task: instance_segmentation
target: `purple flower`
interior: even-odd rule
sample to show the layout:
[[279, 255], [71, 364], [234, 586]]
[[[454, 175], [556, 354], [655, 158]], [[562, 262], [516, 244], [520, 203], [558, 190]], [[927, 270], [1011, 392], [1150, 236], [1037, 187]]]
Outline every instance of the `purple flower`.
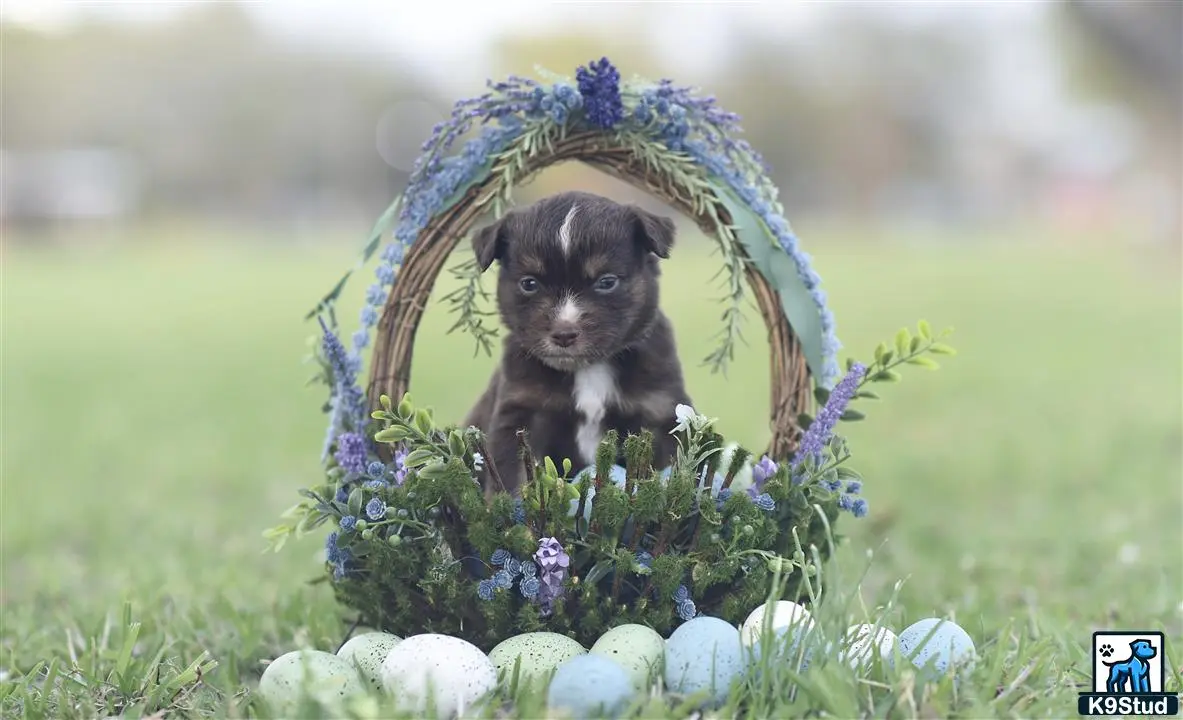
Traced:
[[325, 546], [325, 556], [328, 563], [333, 566], [333, 577], [337, 580], [343, 579], [347, 574], [349, 569], [348, 564], [352, 561], [353, 557], [351, 550], [346, 547], [340, 547], [338, 543], [339, 535], [335, 530], [326, 537]]
[[352, 515], [346, 515], [341, 518], [339, 523], [342, 530], [347, 532], [352, 531], [355, 529], [358, 519]]
[[323, 330], [322, 350], [329, 367], [331, 389], [330, 402], [330, 422], [321, 459], [327, 458], [332, 439], [343, 429], [356, 429], [363, 426], [366, 413], [366, 402], [362, 392], [356, 381], [358, 366], [337, 337], [328, 327], [321, 317], [319, 321]]
[[643, 550], [635, 553], [635, 558], [638, 564], [647, 568], [652, 568], [654, 558], [652, 554]]
[[499, 548], [494, 551], [491, 556], [490, 561], [491, 564], [498, 567], [503, 566], [510, 557], [511, 557], [509, 551], [505, 549]]
[[494, 584], [492, 580], [486, 579], [478, 582], [477, 593], [478, 597], [482, 600], [488, 601], [493, 598], [494, 590]]
[[845, 492], [851, 494], [856, 495], [860, 493], [862, 488], [862, 482], [857, 480], [852, 480], [847, 483]]
[[539, 548], [533, 557], [539, 568], [539, 575], [540, 587], [536, 598], [541, 605], [544, 615], [550, 613], [554, 602], [561, 598], [563, 591], [563, 583], [567, 575], [567, 569], [570, 564], [570, 557], [555, 537], [539, 539]]
[[860, 381], [866, 371], [866, 367], [859, 363], [854, 363], [849, 371], [831, 392], [825, 404], [802, 438], [793, 464], [795, 468], [799, 468], [806, 458], [813, 457], [820, 460], [822, 451], [829, 441], [837, 422], [856, 392]]
[[348, 500], [349, 492], [346, 486], [342, 485], [342, 486], [338, 488], [333, 499], [337, 502], [346, 503]]
[[380, 479], [384, 478], [386, 470], [385, 464], [379, 461], [372, 461], [367, 465], [366, 474], [370, 477], [376, 479]]
[[339, 535], [337, 531], [333, 531], [326, 537], [325, 544], [325, 552], [326, 560], [330, 563], [336, 563], [340, 556], [340, 549], [337, 543]]
[[[866, 500], [860, 497], [852, 500], [850, 504], [850, 512], [857, 518], [862, 518], [868, 513], [868, 504]], [[842, 497], [852, 497], [847, 494]]]
[[392, 243], [382, 250], [381, 258], [387, 263], [393, 265], [401, 264], [404, 256], [405, 248], [401, 243]]
[[512, 577], [518, 576], [522, 569], [522, 562], [511, 556], [504, 562], [504, 571], [508, 573]]
[[362, 487], [368, 490], [375, 492], [386, 489], [390, 486], [386, 481], [371, 479], [363, 483]]
[[838, 492], [842, 486], [841, 480], [834, 476], [824, 477], [822, 481], [822, 485], [831, 492]]
[[513, 576], [506, 570], [502, 569], [495, 573], [492, 579], [495, 586], [500, 589], [507, 589], [512, 586]]
[[366, 468], [367, 457], [365, 440], [359, 433], [347, 432], [337, 437], [337, 451], [335, 456], [338, 463], [343, 469], [350, 473], [363, 474]]
[[404, 449], [400, 449], [395, 452], [393, 463], [395, 469], [393, 473], [393, 478], [395, 486], [401, 486], [405, 481], [409, 470], [405, 465], [405, 460], [409, 453]]
[[371, 307], [384, 304], [387, 296], [387, 292], [381, 284], [375, 283], [368, 287], [365, 297], [367, 305]]
[[681, 584], [675, 591], [673, 595], [674, 602], [680, 603], [691, 598], [688, 587], [684, 584]]
[[378, 322], [378, 312], [376, 308], [371, 305], [365, 305], [360, 312], [359, 318], [363, 327], [372, 327]]
[[537, 576], [538, 569], [536, 563], [529, 561], [522, 561], [520, 564], [520, 574], [525, 578], [532, 578]]
[[696, 607], [693, 601], [689, 599], [685, 599], [685, 600], [678, 602], [676, 608], [677, 613], [682, 620], [687, 621], [692, 619], [697, 615]]
[[619, 72], [606, 57], [590, 63], [587, 67], [581, 66], [577, 68], [576, 75], [579, 92], [582, 97], [586, 116], [590, 123], [603, 129], [611, 129], [623, 120], [624, 112], [619, 86], [620, 78]]
[[764, 454], [759, 463], [755, 464], [752, 469], [752, 486], [756, 488], [761, 488], [767, 480], [774, 476], [779, 469], [777, 464], [768, 456]]
[[368, 518], [375, 521], [385, 518], [386, 510], [386, 504], [379, 498], [372, 498], [367, 504], [365, 508], [365, 512]]

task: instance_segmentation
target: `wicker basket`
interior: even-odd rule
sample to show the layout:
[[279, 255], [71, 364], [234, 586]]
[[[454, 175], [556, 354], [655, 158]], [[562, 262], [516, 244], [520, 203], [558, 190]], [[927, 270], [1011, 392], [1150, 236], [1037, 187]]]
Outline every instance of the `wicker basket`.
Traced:
[[[378, 323], [367, 393], [371, 408], [376, 408], [381, 395], [399, 399], [409, 388], [415, 334], [435, 282], [449, 255], [487, 208], [494, 174], [469, 188], [460, 200], [432, 219], [409, 248], [403, 260], [399, 278], [387, 300]], [[747, 264], [745, 274], [767, 328], [771, 353], [771, 439], [767, 453], [774, 458], [791, 457], [800, 438], [799, 414], [809, 411], [813, 397], [810, 372], [799, 341], [782, 309], [779, 295], [760, 272]], [[571, 160], [580, 161], [620, 179], [659, 198], [689, 216], [707, 233], [714, 233], [714, 221], [706, 211], [696, 212], [692, 204], [678, 193], [676, 185], [659, 168], [648, 167], [627, 148], [613, 143], [612, 137], [603, 133], [584, 132], [556, 141], [550, 153], [533, 157], [517, 173], [519, 184], [552, 164]], [[730, 225], [732, 218], [723, 201], [714, 197], [714, 215]]]

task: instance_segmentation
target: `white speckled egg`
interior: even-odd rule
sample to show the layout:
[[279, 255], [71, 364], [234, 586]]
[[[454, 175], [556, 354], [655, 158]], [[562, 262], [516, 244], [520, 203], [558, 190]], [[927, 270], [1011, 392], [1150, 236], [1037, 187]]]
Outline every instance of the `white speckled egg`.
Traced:
[[647, 626], [636, 624], [625, 624], [613, 628], [600, 637], [593, 645], [589, 652], [607, 657], [614, 661], [628, 673], [635, 689], [641, 691], [648, 689], [653, 678], [660, 676], [664, 669], [665, 641], [659, 633]]
[[899, 634], [898, 641], [900, 652], [906, 657], [930, 679], [936, 679], [948, 673], [951, 666], [955, 666], [958, 673], [971, 672], [976, 661], [976, 650], [972, 639], [967, 632], [955, 623], [938, 618], [925, 618], [914, 623]]
[[258, 693], [272, 710], [279, 715], [289, 715], [294, 712], [304, 693], [331, 708], [346, 698], [364, 692], [363, 682], [351, 664], [334, 654], [317, 650], [297, 650], [282, 655], [271, 662], [265, 669], [259, 681]]
[[675, 692], [688, 695], [705, 691], [714, 703], [720, 704], [726, 700], [732, 682], [741, 676], [745, 667], [745, 658], [739, 630], [722, 619], [708, 616], [698, 616], [680, 625], [671, 635], [666, 643], [665, 680], [668, 687]]
[[489, 654], [489, 658], [498, 672], [506, 683], [512, 681], [515, 665], [520, 662], [519, 679], [523, 682], [528, 682], [546, 675], [571, 658], [584, 654], [588, 651], [577, 641], [567, 636], [550, 632], [533, 632], [511, 637], [498, 644]]
[[[745, 647], [750, 649], [749, 662], [758, 666], [767, 641], [770, 645], [774, 657], [798, 663], [797, 669], [802, 670], [809, 666], [815, 647], [821, 643], [821, 634], [808, 610], [795, 602], [781, 600], [776, 602], [771, 609], [771, 616], [766, 626], [765, 615], [768, 604], [763, 604], [754, 609], [745, 620], [740, 632]], [[766, 627], [771, 637], [765, 638]]]
[[372, 632], [357, 635], [351, 638], [338, 650], [337, 655], [356, 666], [362, 679], [374, 689], [382, 689], [381, 667], [390, 650], [402, 640], [393, 634], [378, 632]]
[[626, 707], [633, 695], [634, 689], [626, 671], [606, 656], [586, 654], [573, 658], [559, 667], [549, 685], [547, 697], [548, 706], [579, 719], [590, 717], [613, 717]]
[[[795, 625], [801, 625], [806, 632], [813, 627], [814, 622], [810, 613], [802, 606], [791, 601], [779, 600], [774, 604], [769, 622], [769, 628], [774, 638], [778, 637]], [[745, 645], [754, 645], [760, 640], [765, 630], [765, 613], [767, 609], [767, 602], [754, 609], [745, 620], [742, 626], [742, 637]]]
[[383, 662], [381, 672], [384, 688], [394, 696], [399, 709], [424, 714], [427, 708], [429, 687], [438, 717], [449, 717], [465, 710], [496, 688], [497, 674], [492, 662], [478, 647], [462, 639], [440, 634], [422, 634], [406, 638], [392, 649]]
[[838, 656], [856, 670], [872, 665], [876, 652], [881, 662], [890, 666], [894, 664], [894, 654], [897, 638], [892, 631], [884, 627], [871, 624], [858, 624], [848, 628], [845, 633], [845, 645]]
[[[730, 488], [733, 493], [745, 492], [752, 484], [752, 462], [750, 458], [743, 463], [733, 480]], [[729, 467], [735, 452], [739, 447], [738, 443], [732, 442], [725, 446], [720, 455], [719, 468], [724, 474]]]

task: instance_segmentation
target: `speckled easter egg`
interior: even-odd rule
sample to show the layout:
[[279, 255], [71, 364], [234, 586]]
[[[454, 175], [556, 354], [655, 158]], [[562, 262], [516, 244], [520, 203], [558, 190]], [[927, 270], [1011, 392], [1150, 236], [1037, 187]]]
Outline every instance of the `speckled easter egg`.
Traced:
[[927, 618], [918, 621], [901, 632], [898, 637], [899, 650], [903, 656], [909, 658], [917, 668], [921, 668], [930, 680], [945, 676], [954, 665], [959, 673], [971, 672], [976, 661], [976, 649], [973, 641], [967, 632], [955, 623], [938, 618]]
[[384, 688], [393, 695], [399, 708], [411, 712], [424, 713], [427, 707], [429, 687], [438, 717], [450, 717], [468, 708], [496, 688], [497, 674], [492, 662], [478, 647], [462, 639], [440, 634], [422, 634], [409, 637], [397, 644], [389, 653], [382, 664], [381, 672]]
[[[613, 465], [610, 470], [609, 478], [617, 485], [622, 488], [626, 485], [626, 469], [619, 465]], [[590, 521], [592, 502], [595, 495], [594, 483], [589, 487], [584, 508], [584, 518]], [[585, 473], [590, 474], [594, 479], [595, 471], [595, 466], [588, 466], [572, 476], [572, 483], [576, 482]], [[578, 496], [570, 501], [568, 516], [574, 517], [578, 509]]]
[[520, 663], [519, 667], [520, 679], [527, 682], [547, 674], [569, 659], [587, 653], [586, 649], [575, 640], [567, 636], [550, 632], [533, 632], [507, 638], [491, 650], [489, 657], [497, 671], [507, 683], [511, 680], [516, 664]]
[[858, 624], [848, 628], [844, 635], [844, 646], [839, 652], [839, 657], [854, 669], [861, 669], [873, 664], [877, 655], [880, 662], [889, 666], [893, 665], [897, 638], [892, 631], [884, 627], [871, 624]]
[[742, 626], [743, 642], [747, 645], [752, 645], [758, 642], [765, 632], [766, 624], [773, 636], [780, 636], [790, 628], [799, 625], [807, 630], [813, 627], [814, 623], [811, 615], [807, 609], [796, 603], [784, 600], [780, 600], [775, 602], [771, 609], [771, 616], [766, 621], [765, 614], [769, 609], [767, 603], [760, 605], [750, 612]]
[[[733, 493], [745, 492], [752, 484], [752, 461], [749, 459], [742, 464], [740, 469], [735, 476], [730, 487]], [[720, 454], [720, 461], [718, 467], [725, 472], [730, 466], [735, 452], [739, 447], [738, 443], [733, 442], [726, 445]]]
[[[765, 614], [769, 609], [767, 602], [755, 608], [744, 621], [741, 632], [743, 644], [750, 649], [749, 659], [754, 664], [758, 663], [765, 649], [766, 641], [770, 642], [776, 656], [792, 659], [800, 658], [799, 670], [807, 667], [812, 657], [813, 650], [819, 635], [811, 614], [802, 606], [791, 601], [779, 600], [771, 606], [771, 615], [766, 621]], [[766, 631], [770, 637], [765, 637]]]
[[660, 676], [664, 669], [665, 641], [659, 633], [647, 626], [636, 624], [625, 624], [613, 628], [600, 637], [593, 645], [589, 652], [610, 658], [624, 669], [629, 675], [635, 689], [639, 691], [646, 690], [654, 678]]
[[571, 659], [559, 666], [549, 685], [547, 699], [550, 709], [562, 711], [578, 719], [590, 717], [613, 717], [627, 706], [634, 694], [634, 687], [627, 672], [620, 666], [603, 655], [586, 654]]
[[715, 704], [722, 703], [727, 698], [732, 682], [742, 675], [745, 665], [745, 656], [738, 629], [718, 617], [698, 616], [680, 625], [666, 642], [665, 673], [666, 685], [675, 692], [687, 695], [705, 691]]
[[281, 716], [293, 714], [304, 692], [330, 708], [351, 696], [365, 692], [361, 678], [350, 663], [334, 654], [317, 650], [297, 650], [282, 655], [271, 662], [264, 670], [259, 682], [258, 693], [272, 710]]
[[349, 639], [337, 652], [338, 656], [357, 667], [360, 675], [373, 689], [382, 689], [381, 668], [383, 662], [391, 649], [402, 640], [397, 636], [380, 632], [372, 632], [357, 635]]

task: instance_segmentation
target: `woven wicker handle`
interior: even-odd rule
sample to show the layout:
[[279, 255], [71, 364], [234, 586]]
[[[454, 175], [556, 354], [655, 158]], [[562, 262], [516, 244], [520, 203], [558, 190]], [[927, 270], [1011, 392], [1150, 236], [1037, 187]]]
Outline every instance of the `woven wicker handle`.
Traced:
[[[407, 251], [399, 275], [379, 320], [368, 391], [371, 408], [376, 408], [381, 394], [398, 399], [408, 390], [415, 335], [433, 287], [448, 257], [485, 209], [496, 179], [492, 176], [468, 189], [464, 197], [429, 223]], [[784, 315], [777, 293], [760, 273], [748, 265], [745, 274], [766, 324], [771, 352], [771, 439], [767, 454], [778, 460], [787, 459], [795, 449], [801, 433], [797, 417], [808, 408], [812, 397], [809, 369], [797, 338]], [[520, 183], [553, 163], [576, 159], [660, 198], [694, 220], [708, 235], [716, 232], [710, 214], [697, 212], [666, 177], [646, 167], [626, 148], [614, 144], [600, 133], [583, 133], [556, 142], [550, 154], [533, 157], [517, 175]], [[723, 222], [731, 222], [730, 214], [721, 201], [715, 200], [714, 212]]]

